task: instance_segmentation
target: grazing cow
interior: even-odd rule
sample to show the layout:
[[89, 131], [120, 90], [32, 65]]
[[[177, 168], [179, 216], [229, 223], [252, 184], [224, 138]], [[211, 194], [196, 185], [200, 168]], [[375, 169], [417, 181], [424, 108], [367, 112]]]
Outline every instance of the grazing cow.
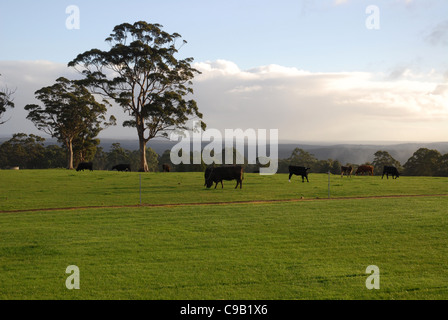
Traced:
[[209, 188], [215, 183], [215, 190], [219, 181], [223, 187], [223, 180], [236, 180], [237, 182], [235, 189], [240, 185], [240, 189], [242, 188], [243, 170], [242, 166], [221, 166], [223, 167], [208, 168], [206, 169], [210, 169], [205, 175], [206, 183], [206, 187]]
[[207, 167], [204, 174], [204, 180], [205, 178], [204, 186], [207, 186], [207, 181], [210, 174], [213, 168], [214, 167]]
[[353, 170], [352, 166], [341, 166], [341, 178], [342, 178], [344, 174], [345, 174], [350, 177], [351, 177]]
[[131, 168], [130, 164], [119, 164], [114, 166], [113, 166], [111, 170], [124, 171], [128, 171], [130, 172], [131, 170]]
[[374, 175], [374, 167], [370, 165], [362, 165], [358, 167], [356, 172], [355, 175], [362, 174], [363, 176], [365, 172], [366, 173], [372, 176]]
[[300, 175], [302, 178], [302, 182], [304, 182], [304, 178], [308, 179], [307, 180], [307, 182], [309, 182], [308, 177], [308, 172], [307, 172], [310, 168], [305, 167], [301, 166], [289, 166], [289, 182], [291, 182], [291, 177], [294, 175]]
[[163, 164], [162, 167], [163, 172], [170, 172], [171, 169], [169, 165], [165, 164]]
[[88, 170], [93, 171], [93, 163], [91, 162], [82, 162], [80, 163], [79, 163], [76, 169], [76, 171], [78, 171], [83, 170], [81, 171]]
[[398, 178], [400, 174], [399, 173], [396, 167], [392, 166], [384, 166], [383, 171], [382, 178], [382, 180], [385, 174], [386, 174], [388, 180], [388, 176], [389, 174], [393, 176], [391, 177], [394, 179]]

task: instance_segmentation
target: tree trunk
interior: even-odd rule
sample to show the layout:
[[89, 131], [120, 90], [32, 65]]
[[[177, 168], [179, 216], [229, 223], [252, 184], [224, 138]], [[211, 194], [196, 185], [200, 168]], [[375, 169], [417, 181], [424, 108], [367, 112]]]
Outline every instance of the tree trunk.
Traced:
[[140, 162], [140, 167], [139, 171], [142, 172], [149, 172], [149, 170], [146, 158], [146, 141], [143, 137], [139, 137], [139, 144]]
[[73, 167], [73, 147], [72, 140], [70, 140], [67, 142], [68, 154], [68, 162], [67, 169], [71, 170], [75, 169]]

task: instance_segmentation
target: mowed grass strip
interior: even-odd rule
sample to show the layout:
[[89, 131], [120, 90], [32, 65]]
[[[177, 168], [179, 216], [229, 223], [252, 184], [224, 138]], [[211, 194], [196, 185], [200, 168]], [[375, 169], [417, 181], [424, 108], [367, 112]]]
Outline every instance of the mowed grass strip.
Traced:
[[[63, 170], [0, 170], [0, 211], [100, 206], [138, 205], [140, 201], [140, 173], [133, 172], [129, 173], [104, 171], [82, 172]], [[328, 198], [328, 174], [309, 174], [310, 183], [302, 183], [301, 178], [294, 176], [291, 183], [288, 183], [288, 174], [278, 174], [270, 176], [262, 176], [258, 174], [244, 173], [243, 188], [235, 190], [236, 181], [224, 181], [224, 190], [219, 187], [208, 189], [204, 187], [204, 173], [171, 173], [142, 173], [142, 204], [173, 204], [226, 202]], [[382, 180], [380, 176], [361, 176], [349, 178], [332, 175], [330, 182], [330, 193], [332, 198], [384, 196], [395, 195], [425, 195], [448, 194], [448, 178], [428, 177], [401, 177], [395, 180]]]
[[[19, 213], [5, 213], [0, 215], [0, 299], [448, 299], [447, 242], [448, 238], [447, 197], [420, 198], [373, 199], [262, 204], [243, 204], [156, 208], [106, 209]], [[80, 269], [80, 290], [67, 290], [65, 268], [70, 265], [77, 265]], [[380, 290], [368, 290], [364, 284], [368, 276], [365, 271], [370, 264], [380, 268]]]

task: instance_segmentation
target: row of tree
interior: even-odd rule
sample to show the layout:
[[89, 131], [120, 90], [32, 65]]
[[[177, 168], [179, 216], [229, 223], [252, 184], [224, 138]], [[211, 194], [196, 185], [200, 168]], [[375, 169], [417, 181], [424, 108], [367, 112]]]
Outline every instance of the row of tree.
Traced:
[[[380, 151], [375, 152], [373, 161], [362, 164], [374, 166], [374, 175], [381, 175], [385, 165], [390, 166], [395, 166], [402, 175], [411, 176], [448, 176], [448, 154], [442, 155], [439, 151], [425, 148], [420, 148], [408, 159], [404, 165], [394, 158], [386, 151]], [[287, 165], [303, 165], [311, 168], [311, 172], [322, 173], [330, 172], [334, 174], [340, 174], [341, 170], [341, 163], [337, 160], [330, 159], [326, 160], [319, 160], [313, 155], [302, 149], [296, 148], [288, 159], [279, 160], [279, 172], [287, 172]], [[359, 164], [349, 163], [344, 165], [351, 165], [355, 171]]]
[[[18, 166], [24, 169], [34, 169], [65, 168], [68, 156], [65, 148], [57, 145], [44, 145], [45, 139], [41, 137], [31, 134], [18, 133], [0, 145], [0, 168], [5, 169]], [[374, 174], [381, 175], [384, 165], [394, 165], [403, 175], [414, 176], [448, 176], [448, 154], [443, 155], [438, 151], [420, 147], [403, 165], [386, 151], [377, 151], [374, 155], [374, 161], [365, 163], [374, 166]], [[114, 143], [108, 152], [99, 146], [99, 141], [95, 139], [95, 143], [89, 144], [88, 148], [80, 142], [75, 142], [74, 155], [74, 163], [76, 164], [82, 161], [93, 161], [95, 170], [109, 170], [114, 166], [121, 163], [130, 164], [133, 171], [140, 170], [140, 154], [138, 150], [126, 150], [118, 143]], [[325, 160], [319, 160], [312, 154], [300, 148], [295, 148], [289, 157], [278, 161], [278, 173], [288, 173], [288, 165], [298, 165], [310, 167], [313, 173], [327, 173], [340, 174], [341, 164], [338, 160], [329, 159]], [[166, 150], [163, 154], [159, 155], [151, 148], [147, 148], [145, 156], [149, 172], [162, 171], [162, 164], [169, 164], [172, 171], [183, 172], [203, 172], [207, 166], [204, 162], [200, 164], [184, 164], [174, 165], [170, 158], [170, 150]], [[261, 164], [249, 164], [245, 158], [244, 162], [245, 172], [257, 172]], [[237, 150], [233, 150], [235, 163]], [[351, 165], [356, 168], [359, 164], [347, 163]], [[190, 159], [193, 160], [193, 154], [190, 154]]]
[[[104, 51], [93, 49], [80, 54], [67, 65], [73, 67], [84, 77], [80, 80], [70, 80], [60, 76], [53, 85], [41, 88], [34, 93], [41, 104], [26, 104], [25, 109], [28, 113], [27, 119], [31, 120], [38, 129], [57, 139], [67, 151], [66, 164], [67, 169], [73, 169], [77, 159], [84, 161], [93, 155], [87, 152], [95, 149], [98, 144], [97, 137], [101, 130], [116, 123], [115, 117], [105, 118], [108, 106], [117, 104], [129, 118], [123, 125], [136, 128], [139, 141], [139, 157], [138, 170], [146, 172], [150, 170], [147, 158], [147, 142], [158, 136], [167, 136], [170, 130], [185, 129], [189, 118], [202, 118], [195, 101], [190, 98], [193, 93], [191, 80], [200, 72], [192, 67], [193, 58], [177, 59], [180, 35], [163, 31], [161, 25], [140, 21], [133, 24], [126, 23], [116, 26], [106, 41], [110, 46], [110, 50]], [[14, 107], [12, 96], [14, 92], [7, 88], [0, 88], [0, 124], [5, 123], [1, 119], [6, 110]], [[17, 139], [32, 139], [39, 143], [37, 136], [16, 136]], [[101, 103], [95, 100], [95, 95], [104, 98]], [[201, 127], [205, 130], [205, 123], [201, 122]]]
[[[13, 167], [19, 167], [22, 169], [37, 169], [66, 168], [67, 159], [68, 156], [65, 148], [58, 145], [49, 145], [45, 146], [45, 138], [31, 134], [18, 133], [13, 135], [13, 137], [0, 145], [0, 168], [5, 169]], [[89, 145], [89, 149], [82, 149], [80, 144], [74, 144], [78, 147], [74, 149], [74, 160], [75, 166], [82, 161], [93, 161], [95, 170], [109, 170], [114, 166], [121, 163], [126, 163], [131, 165], [134, 170], [138, 170], [140, 156], [138, 150], [131, 151], [125, 149], [118, 143], [114, 143], [108, 152], [95, 144]], [[148, 160], [148, 168], [152, 171], [159, 171], [159, 157], [153, 149], [147, 147], [146, 156]]]

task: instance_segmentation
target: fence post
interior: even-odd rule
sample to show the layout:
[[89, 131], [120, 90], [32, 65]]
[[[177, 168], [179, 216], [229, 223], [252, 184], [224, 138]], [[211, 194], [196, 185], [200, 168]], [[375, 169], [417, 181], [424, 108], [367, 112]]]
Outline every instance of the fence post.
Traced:
[[331, 173], [332, 172], [328, 171], [328, 196], [329, 200], [331, 196], [330, 193], [330, 179]]
[[140, 201], [140, 205], [142, 205], [142, 177], [140, 173], [139, 178], [139, 183], [140, 181], [139, 185]]

